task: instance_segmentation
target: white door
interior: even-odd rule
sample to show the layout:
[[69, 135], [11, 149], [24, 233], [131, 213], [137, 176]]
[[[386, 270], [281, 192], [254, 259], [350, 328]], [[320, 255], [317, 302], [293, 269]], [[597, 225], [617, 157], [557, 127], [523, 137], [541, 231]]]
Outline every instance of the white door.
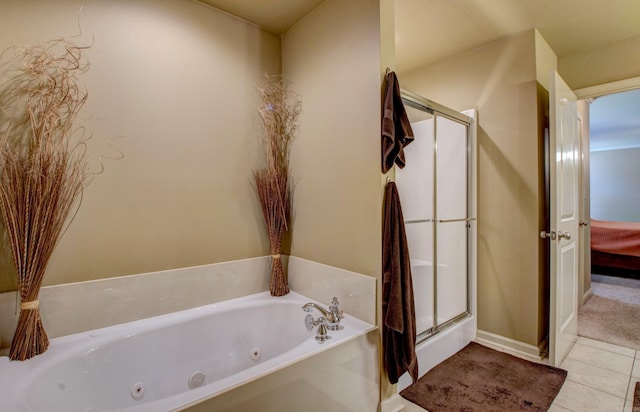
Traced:
[[578, 237], [579, 211], [579, 138], [576, 96], [558, 74], [554, 70], [550, 85], [550, 138], [549, 142], [550, 162], [550, 314], [549, 358], [552, 365], [559, 366], [566, 356], [577, 338], [578, 282], [579, 250]]

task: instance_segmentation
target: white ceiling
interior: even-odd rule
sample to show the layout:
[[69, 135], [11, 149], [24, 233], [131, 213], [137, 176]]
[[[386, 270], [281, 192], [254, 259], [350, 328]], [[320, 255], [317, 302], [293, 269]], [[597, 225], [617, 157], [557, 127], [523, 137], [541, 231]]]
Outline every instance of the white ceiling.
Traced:
[[197, 0], [203, 3], [207, 4], [233, 15], [240, 17], [261, 27], [270, 32], [277, 34], [281, 34], [290, 28], [297, 22], [325, 1], [326, 0]]

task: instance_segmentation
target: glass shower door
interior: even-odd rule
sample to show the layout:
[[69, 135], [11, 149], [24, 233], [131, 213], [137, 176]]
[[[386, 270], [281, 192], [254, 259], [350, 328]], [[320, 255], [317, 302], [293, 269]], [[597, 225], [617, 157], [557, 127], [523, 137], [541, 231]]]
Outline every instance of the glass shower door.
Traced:
[[435, 158], [436, 192], [436, 263], [437, 267], [436, 286], [436, 302], [437, 324], [442, 325], [467, 312], [467, 247], [468, 209], [467, 130], [468, 126], [441, 116], [436, 116], [436, 154]]
[[425, 179], [425, 176], [433, 176], [434, 158], [434, 119], [432, 114], [418, 111], [407, 107], [408, 113], [412, 121], [412, 128], [416, 137], [409, 150], [405, 151], [406, 165], [402, 172], [397, 174], [397, 181], [404, 219], [411, 262], [416, 320], [416, 331], [418, 335], [430, 331], [434, 326], [434, 278], [433, 268], [434, 204], [433, 189], [434, 183], [433, 179]]
[[412, 271], [418, 341], [424, 340], [469, 314], [469, 231], [470, 225], [469, 202], [470, 179], [468, 163], [470, 150], [468, 132], [468, 123], [456, 119], [449, 108], [447, 114], [435, 109], [443, 107], [425, 99], [414, 100], [405, 98], [405, 106], [415, 137], [414, 142], [405, 149], [406, 167], [396, 170], [396, 178], [404, 217]]

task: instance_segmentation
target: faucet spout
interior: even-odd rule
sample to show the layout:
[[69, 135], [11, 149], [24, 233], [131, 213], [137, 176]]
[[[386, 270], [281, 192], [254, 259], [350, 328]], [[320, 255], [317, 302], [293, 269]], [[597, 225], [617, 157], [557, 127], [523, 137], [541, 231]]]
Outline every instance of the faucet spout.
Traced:
[[324, 317], [325, 317], [328, 321], [331, 316], [331, 313], [323, 308], [323, 307], [313, 302], [309, 302], [302, 306], [302, 309], [306, 312], [312, 313], [313, 309], [314, 308], [321, 312]]
[[314, 308], [320, 312], [327, 322], [329, 330], [340, 330], [343, 328], [340, 324], [340, 320], [344, 318], [343, 312], [339, 309], [338, 305], [338, 301], [336, 297], [334, 297], [331, 305], [328, 310], [321, 306], [313, 302], [310, 302], [303, 305], [302, 308], [305, 312], [311, 313]]

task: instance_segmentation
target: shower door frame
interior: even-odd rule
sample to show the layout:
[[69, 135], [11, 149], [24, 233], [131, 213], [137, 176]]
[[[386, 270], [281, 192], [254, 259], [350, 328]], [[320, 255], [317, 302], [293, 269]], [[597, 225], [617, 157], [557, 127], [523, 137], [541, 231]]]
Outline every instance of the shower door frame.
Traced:
[[[473, 303], [471, 293], [475, 289], [471, 282], [475, 253], [472, 225], [476, 222], [474, 202], [475, 198], [474, 189], [475, 191], [473, 168], [475, 164], [473, 157], [472, 128], [473, 118], [401, 88], [401, 96], [405, 105], [433, 115], [434, 124], [433, 179], [433, 206], [435, 219], [432, 219], [433, 227], [433, 326], [417, 335], [416, 344], [424, 342], [450, 327], [471, 316]], [[437, 117], [442, 117], [465, 126], [466, 130], [466, 164], [467, 168], [466, 191], [466, 219], [439, 220], [437, 212]], [[465, 221], [467, 230], [466, 258], [466, 310], [440, 324], [438, 320], [438, 288], [437, 229], [438, 223], [462, 222]]]

